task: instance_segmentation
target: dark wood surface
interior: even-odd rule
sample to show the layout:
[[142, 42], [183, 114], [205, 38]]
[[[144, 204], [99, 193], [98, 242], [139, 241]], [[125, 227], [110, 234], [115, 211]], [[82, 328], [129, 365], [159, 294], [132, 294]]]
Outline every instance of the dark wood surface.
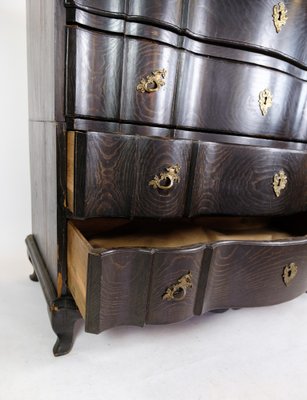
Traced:
[[251, 0], [224, 0], [220, 1], [210, 0], [186, 0], [170, 1], [132, 0], [124, 2], [120, 5], [109, 1], [70, 0], [65, 3], [70, 6], [76, 6], [81, 9], [108, 16], [114, 15], [128, 21], [135, 21], [162, 27], [200, 40], [219, 44], [224, 46], [244, 48], [262, 53], [270, 53], [276, 57], [287, 59], [291, 62], [306, 68], [307, 64], [307, 53], [305, 45], [305, 38], [307, 34], [306, 20], [307, 16], [307, 2], [297, 2], [293, 0], [284, 1], [286, 6], [288, 19], [281, 31], [277, 34], [273, 21], [273, 7], [278, 3], [274, 0], [262, 0], [255, 2]]
[[[190, 183], [193, 187], [190, 212], [190, 216], [201, 214], [258, 215], [268, 215], [289, 214], [307, 210], [307, 151], [303, 152], [279, 149], [215, 143], [203, 143], [199, 144], [194, 178], [194, 182]], [[273, 188], [273, 177], [282, 170], [287, 174], [287, 183], [286, 188], [282, 190], [278, 198], [275, 194]]]
[[[86, 331], [96, 333], [117, 325], [133, 325], [174, 323], [208, 311], [231, 308], [260, 306], [275, 304], [290, 300], [305, 292], [307, 288], [307, 236], [273, 240], [224, 240], [213, 243], [202, 243], [189, 246], [165, 249], [159, 248], [122, 248], [107, 250], [89, 247], [87, 286], [86, 297]], [[169, 287], [177, 283], [180, 278], [188, 273], [192, 273], [192, 287], [187, 289], [186, 296], [179, 300], [167, 300], [163, 297]], [[283, 278], [284, 268], [291, 263], [295, 263], [298, 268], [297, 275], [287, 287]], [[121, 235], [121, 229], [116, 230]], [[163, 232], [163, 224], [160, 228]]]
[[[301, 151], [281, 146], [274, 148], [274, 142], [261, 146], [255, 145], [246, 139], [244, 144], [219, 143], [203, 141], [161, 139], [131, 135], [121, 135], [93, 132], [76, 132], [74, 206], [74, 215], [81, 218], [108, 216], [109, 217], [151, 217], [166, 218], [179, 217], [185, 215], [190, 217], [204, 214], [229, 215], [276, 215], [296, 213], [307, 210], [307, 180], [305, 172], [307, 168], [307, 149]], [[169, 190], [154, 189], [149, 183], [155, 176], [166, 171], [167, 166], [180, 165], [180, 180]], [[283, 170], [287, 176], [287, 184], [278, 198], [274, 192], [273, 185], [274, 175]], [[223, 142], [223, 136], [217, 139]]]
[[57, 199], [56, 138], [57, 124], [48, 122], [36, 122], [32, 121], [29, 125], [30, 162], [31, 182], [32, 222], [32, 231], [38, 247], [44, 259], [55, 287], [57, 285], [58, 265], [58, 248]]
[[151, 251], [146, 249], [137, 251], [128, 249], [115, 251], [111, 251], [101, 255], [89, 255], [89, 261], [88, 290], [85, 326], [86, 331], [94, 333], [98, 333], [106, 329], [119, 325], [132, 325], [143, 326], [145, 319], [147, 299], [147, 293], [150, 275]]
[[[203, 312], [216, 309], [262, 306], [276, 304], [290, 300], [305, 292], [307, 287], [307, 238], [303, 240], [286, 242], [248, 243], [225, 243], [215, 244], [211, 264], [206, 290], [203, 308]], [[292, 262], [296, 264], [298, 269], [297, 275], [287, 288], [282, 278], [284, 268]]]
[[64, 121], [64, 97], [65, 41], [65, 11], [63, 0], [57, 0], [53, 1], [45, 0], [29, 0], [27, 3], [27, 39], [28, 77], [29, 103], [29, 119], [40, 121]]
[[[69, 45], [67, 83], [67, 112], [71, 117], [80, 116], [112, 121], [116, 119], [123, 121], [160, 126], [194, 129], [287, 140], [306, 141], [307, 123], [306, 105], [307, 97], [307, 83], [281, 72], [259, 66], [217, 58], [210, 58], [179, 50], [146, 40], [139, 40], [95, 32], [79, 28], [69, 28]], [[143, 93], [137, 90], [138, 83], [152, 72], [162, 68], [166, 69], [165, 85], [155, 92]], [[273, 105], [263, 117], [259, 105], [259, 93], [265, 89], [269, 89], [273, 97]], [[117, 78], [110, 79], [111, 75]]]
[[[135, 136], [106, 134], [91, 132], [86, 133], [76, 132], [75, 166], [75, 188], [74, 193], [75, 215], [79, 217], [115, 216], [128, 217], [132, 216], [165, 217], [182, 216], [184, 212], [188, 182], [192, 144], [186, 141], [155, 139]], [[167, 167], [180, 163], [180, 182], [175, 182], [173, 187], [168, 190], [155, 189], [148, 184], [155, 176], [166, 171]]]

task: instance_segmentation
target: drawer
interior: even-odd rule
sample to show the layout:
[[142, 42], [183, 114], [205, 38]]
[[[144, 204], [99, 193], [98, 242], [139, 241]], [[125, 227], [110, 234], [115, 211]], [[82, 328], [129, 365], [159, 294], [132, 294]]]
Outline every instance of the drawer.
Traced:
[[102, 0], [65, 0], [65, 5], [69, 7], [79, 7], [88, 10], [98, 12], [108, 13], [123, 14], [125, 11], [125, 3], [124, 1]]
[[204, 142], [199, 142], [192, 193], [190, 215], [211, 214], [246, 215], [267, 215], [290, 214], [307, 210], [307, 152], [286, 149]]
[[[307, 35], [307, 5], [306, 1], [298, 2], [294, 0], [287, 0], [283, 2], [279, 2], [274, 0], [257, 1], [247, 0], [190, 0], [189, 4], [187, 24], [187, 30], [200, 37], [213, 40], [217, 40], [225, 44], [235, 47], [245, 46], [254, 47], [262, 51], [271, 51], [278, 54], [281, 57], [287, 57], [305, 66], [307, 65], [307, 51], [305, 39]], [[280, 12], [287, 17], [285, 25], [281, 25], [279, 34], [275, 26], [273, 15], [275, 5], [277, 8], [278, 20]], [[278, 5], [284, 3], [287, 12], [282, 11]]]
[[152, 123], [156, 125], [170, 125], [172, 114], [175, 89], [178, 52], [170, 46], [160, 45], [151, 41], [130, 39], [121, 35], [104, 34], [79, 28], [68, 28], [68, 51], [67, 88], [67, 115], [72, 116], [87, 116], [95, 118], [116, 119], [146, 123]]
[[178, 82], [178, 88], [174, 118], [174, 124], [179, 127], [186, 127], [214, 132], [231, 133], [259, 137], [289, 140], [306, 141], [307, 123], [307, 114], [306, 110], [307, 98], [307, 83], [289, 75], [272, 69], [250, 64], [224, 60], [219, 58], [210, 58], [186, 52], [182, 57]]
[[185, 222], [157, 223], [141, 220], [133, 222], [126, 220], [106, 219], [68, 222], [68, 286], [85, 320], [87, 332], [97, 333], [117, 325], [127, 325], [162, 324], [178, 322], [211, 310], [233, 307], [245, 307], [275, 304], [292, 299], [307, 290], [307, 237], [293, 237], [290, 227], [275, 227], [264, 219], [212, 218], [202, 218], [190, 223]]
[[129, 19], [149, 22], [154, 23], [164, 23], [179, 28], [181, 24], [183, 5], [183, 0], [173, 0], [154, 2], [151, 0], [135, 0], [126, 2], [127, 4], [123, 1], [99, 0], [65, 0], [65, 5], [71, 7], [77, 7], [94, 12], [98, 14], [107, 15], [111, 13], [118, 14], [127, 15]]
[[192, 148], [192, 143], [184, 140], [159, 139], [155, 138], [92, 132], [78, 132], [70, 131], [67, 135], [67, 205], [73, 215], [82, 218], [103, 216], [116, 217], [144, 216], [151, 217], [178, 217], [184, 214]]

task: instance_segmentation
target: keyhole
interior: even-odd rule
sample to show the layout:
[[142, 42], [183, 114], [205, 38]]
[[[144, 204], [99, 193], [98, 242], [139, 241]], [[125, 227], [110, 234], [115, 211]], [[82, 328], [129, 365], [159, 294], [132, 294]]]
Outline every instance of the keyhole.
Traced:
[[264, 101], [264, 105], [266, 105], [268, 97], [266, 96], [265, 95]]
[[288, 272], [288, 277], [290, 278], [292, 274], [292, 271], [290, 269]]
[[279, 14], [278, 19], [280, 22], [282, 18], [282, 13], [280, 10], [278, 16]]

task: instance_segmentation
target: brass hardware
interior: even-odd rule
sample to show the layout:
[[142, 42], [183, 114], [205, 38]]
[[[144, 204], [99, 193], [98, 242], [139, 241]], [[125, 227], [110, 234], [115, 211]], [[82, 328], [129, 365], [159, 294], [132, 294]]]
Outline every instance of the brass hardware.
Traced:
[[272, 99], [273, 101], [272, 95], [269, 89], [265, 89], [259, 93], [259, 104], [261, 112], [263, 116], [267, 114], [268, 110], [272, 105]]
[[[158, 188], [164, 190], [168, 190], [172, 188], [174, 184], [175, 183], [179, 183], [180, 181], [179, 170], [180, 172], [180, 166], [177, 164], [166, 168], [166, 172], [164, 172], [160, 173], [160, 176], [156, 175], [155, 175], [154, 179], [149, 182], [149, 186], [153, 186], [154, 190]], [[165, 184], [161, 184], [164, 180]]]
[[273, 187], [276, 197], [279, 197], [281, 193], [281, 190], [283, 190], [286, 188], [287, 182], [287, 176], [283, 170], [280, 170], [278, 174], [277, 172], [274, 176], [273, 181]]
[[281, 31], [282, 26], [284, 26], [285, 25], [288, 18], [287, 13], [288, 12], [283, 2], [281, 2], [276, 5], [274, 5], [273, 10], [273, 20], [277, 34], [278, 33]]
[[298, 271], [298, 267], [295, 263], [291, 263], [285, 267], [283, 271], [283, 280], [286, 286], [289, 286], [290, 284], [296, 276]]
[[189, 273], [179, 278], [176, 283], [167, 288], [166, 292], [163, 295], [163, 300], [171, 301], [172, 300], [176, 301], [180, 301], [184, 299], [186, 297], [187, 291], [188, 288], [192, 288], [192, 272], [187, 272]]
[[161, 87], [165, 85], [165, 81], [164, 80], [167, 72], [164, 68], [152, 72], [152, 73], [145, 78], [142, 78], [136, 89], [142, 93], [147, 92], [149, 93], [158, 91]]

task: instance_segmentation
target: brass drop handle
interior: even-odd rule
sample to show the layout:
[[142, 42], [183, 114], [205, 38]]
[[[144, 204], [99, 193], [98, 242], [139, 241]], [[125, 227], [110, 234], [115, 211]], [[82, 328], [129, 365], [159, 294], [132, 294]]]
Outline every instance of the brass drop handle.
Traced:
[[167, 190], [171, 189], [174, 185], [175, 183], [179, 183], [180, 181], [179, 171], [180, 173], [180, 167], [177, 163], [176, 165], [172, 165], [166, 168], [166, 172], [162, 172], [158, 175], [155, 175], [153, 179], [149, 182], [149, 186], [151, 186], [155, 189]]
[[290, 263], [290, 264], [284, 267], [283, 274], [283, 280], [286, 286], [289, 286], [290, 284], [296, 276], [298, 271], [298, 266], [294, 263]]
[[276, 31], [278, 34], [281, 30], [282, 26], [284, 26], [285, 25], [288, 18], [287, 13], [288, 12], [283, 2], [281, 2], [276, 5], [274, 5], [273, 10], [273, 20]]
[[179, 278], [176, 283], [168, 287], [162, 297], [164, 299], [162, 300], [173, 301], [180, 301], [184, 299], [186, 297], [188, 288], [192, 288], [192, 272], [187, 272], [189, 273]]
[[145, 78], [142, 78], [138, 85], [136, 89], [142, 93], [148, 92], [146, 93], [156, 92], [163, 86], [165, 85], [165, 78], [167, 71], [163, 68], [164, 69], [159, 69], [153, 72]]

